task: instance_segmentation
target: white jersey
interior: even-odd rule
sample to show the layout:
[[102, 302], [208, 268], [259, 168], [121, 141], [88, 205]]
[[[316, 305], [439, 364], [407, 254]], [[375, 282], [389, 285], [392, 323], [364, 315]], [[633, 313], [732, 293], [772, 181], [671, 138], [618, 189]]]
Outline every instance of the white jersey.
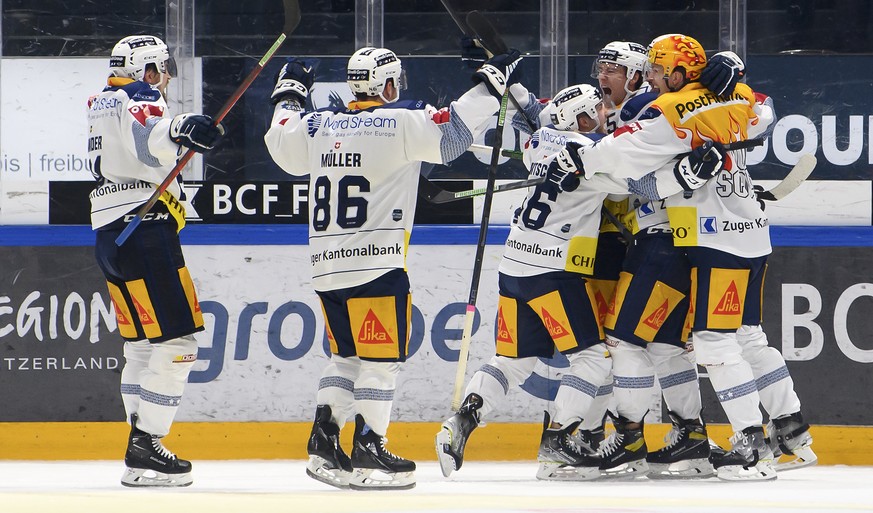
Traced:
[[[621, 216], [620, 220], [629, 230], [632, 234], [663, 233], [669, 233], [669, 221], [664, 200], [652, 200], [632, 194], [630, 201], [631, 210]], [[650, 91], [647, 83], [644, 87], [630, 93], [622, 104], [608, 110], [606, 117], [607, 132], [611, 134], [628, 124], [649, 118], [652, 114], [648, 109], [649, 105], [657, 98], [658, 94]], [[651, 171], [641, 168], [639, 178]]]
[[651, 104], [660, 114], [656, 117], [628, 124], [602, 140], [594, 147], [580, 153], [586, 176], [596, 173], [611, 173], [615, 176], [636, 179], [642, 169], [658, 170], [635, 185], [647, 197], [664, 198], [676, 247], [706, 247], [748, 258], [763, 256], [771, 252], [768, 220], [755, 198], [752, 182], [746, 167], [745, 151], [731, 151], [729, 167], [723, 170], [687, 199], [673, 176], [671, 162], [676, 156], [689, 152], [707, 140], [716, 140], [724, 143], [753, 138], [763, 134], [775, 118], [769, 103], [756, 101], [756, 95], [746, 84], [738, 84], [734, 93], [728, 97], [717, 97], [695, 81], [677, 92], [662, 94]]
[[320, 292], [363, 285], [394, 269], [405, 269], [408, 243], [413, 225], [422, 162], [446, 163], [460, 156], [473, 141], [473, 135], [486, 128], [489, 120], [500, 104], [480, 83], [450, 105], [449, 112], [439, 111], [421, 101], [404, 101], [383, 105], [373, 102], [353, 102], [348, 110], [322, 110], [304, 115], [293, 102], [283, 102], [276, 106], [271, 126], [265, 137], [266, 146], [276, 163], [292, 175], [310, 175], [309, 200], [309, 240], [313, 286]]
[[[532, 276], [555, 271], [566, 271], [592, 275], [601, 219], [601, 207], [607, 194], [581, 185], [576, 190], [560, 192], [556, 185], [548, 181], [528, 189], [528, 194], [514, 217], [499, 268], [500, 273], [516, 277]], [[584, 145], [590, 145], [600, 136], [593, 134], [587, 135], [545, 127], [536, 131], [524, 147], [523, 160], [533, 178], [545, 176], [549, 165], [556, 153], [563, 149], [569, 140]]]
[[[88, 151], [92, 166], [92, 172], [99, 185], [90, 195], [92, 228], [96, 229], [111, 223], [145, 203], [157, 187], [167, 176], [181, 153], [180, 147], [168, 137], [171, 118], [167, 117], [167, 105], [160, 92], [145, 82], [112, 77], [104, 91], [88, 99], [88, 112], [89, 128]], [[175, 181], [167, 190], [172, 196], [175, 209], [182, 209], [176, 200], [181, 196], [181, 186]]]

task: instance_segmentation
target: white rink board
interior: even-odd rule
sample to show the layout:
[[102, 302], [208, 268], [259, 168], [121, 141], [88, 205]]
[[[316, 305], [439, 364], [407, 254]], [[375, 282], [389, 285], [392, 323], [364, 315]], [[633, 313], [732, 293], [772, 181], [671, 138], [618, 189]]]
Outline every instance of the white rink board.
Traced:
[[[219, 301], [228, 313], [226, 347], [222, 370], [212, 382], [189, 383], [176, 421], [310, 421], [315, 407], [315, 396], [321, 371], [328, 361], [322, 345], [324, 327], [319, 303], [310, 285], [309, 255], [307, 246], [188, 246], [183, 249], [202, 302]], [[457, 362], [442, 359], [432, 345], [432, 330], [455, 329], [459, 339], [463, 321], [463, 308], [468, 299], [473, 255], [470, 246], [436, 246], [412, 245], [408, 259], [414, 306], [421, 311], [425, 328], [424, 338], [419, 349], [402, 368], [395, 394], [393, 419], [397, 421], [442, 421], [449, 409]], [[305, 302], [315, 319], [315, 342], [300, 359], [282, 360], [268, 346], [269, 321], [280, 306], [290, 301]], [[497, 298], [497, 269], [503, 249], [502, 245], [489, 245], [486, 251], [477, 305], [481, 315], [481, 325], [472, 340], [467, 378], [493, 355], [493, 337]], [[510, 392], [506, 406], [489, 419], [495, 422], [514, 421], [539, 422], [548, 403], [517, 389]], [[266, 313], [254, 315], [249, 331], [248, 356], [236, 361], [240, 314], [246, 305]], [[299, 315], [290, 315], [283, 321], [280, 340], [285, 348], [297, 347], [306, 328]], [[210, 348], [215, 327], [215, 316], [206, 314], [207, 331], [197, 335], [200, 346]], [[459, 313], [445, 322], [437, 321], [440, 311], [452, 303], [460, 303]], [[538, 374], [560, 380], [556, 370], [538, 363]], [[194, 367], [194, 371], [206, 369], [210, 363], [201, 359]], [[445, 344], [456, 351], [460, 340], [449, 340]]]

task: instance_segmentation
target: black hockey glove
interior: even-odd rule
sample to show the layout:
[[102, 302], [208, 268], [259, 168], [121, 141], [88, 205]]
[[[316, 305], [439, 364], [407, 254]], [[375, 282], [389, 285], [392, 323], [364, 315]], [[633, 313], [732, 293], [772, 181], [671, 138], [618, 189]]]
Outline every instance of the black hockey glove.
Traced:
[[546, 176], [547, 180], [558, 185], [560, 191], [565, 191], [570, 192], [578, 188], [580, 181], [580, 177], [584, 172], [584, 167], [578, 155], [578, 150], [582, 147], [578, 143], [571, 141], [566, 144], [564, 149], [556, 155], [549, 167]]
[[487, 52], [479, 44], [477, 39], [466, 35], [461, 37], [460, 41], [461, 51], [461, 59], [464, 64], [470, 68], [475, 70], [482, 66], [488, 58]]
[[730, 51], [724, 51], [716, 54], [708, 60], [707, 64], [701, 74], [699, 81], [708, 89], [719, 96], [729, 95], [732, 94], [737, 84], [745, 75], [745, 65], [738, 55]]
[[285, 63], [276, 76], [276, 84], [270, 98], [271, 103], [274, 105], [282, 101], [290, 99], [295, 99], [302, 105], [304, 104], [314, 83], [315, 77], [314, 68], [311, 64], [307, 65], [305, 61], [291, 57]]
[[226, 132], [222, 124], [215, 125], [211, 116], [187, 113], [175, 116], [170, 124], [169, 135], [172, 141], [200, 153], [213, 149], [221, 140]]
[[726, 151], [721, 143], [708, 141], [680, 159], [674, 167], [674, 175], [677, 181], [687, 193], [702, 187], [706, 182], [725, 167], [726, 161]]
[[513, 71], [516, 69], [521, 59], [520, 52], [513, 49], [504, 54], [496, 55], [489, 59], [473, 74], [472, 78], [474, 83], [484, 82], [491, 93], [497, 97], [502, 97], [508, 86], [515, 82], [512, 78]]

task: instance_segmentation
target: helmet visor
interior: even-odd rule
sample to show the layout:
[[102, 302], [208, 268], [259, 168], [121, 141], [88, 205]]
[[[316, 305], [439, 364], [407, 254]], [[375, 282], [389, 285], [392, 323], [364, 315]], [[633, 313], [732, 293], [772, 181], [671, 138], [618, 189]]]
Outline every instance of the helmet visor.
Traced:
[[171, 56], [165, 63], [165, 69], [167, 74], [174, 78], [178, 76], [177, 71], [177, 67], [175, 59]]

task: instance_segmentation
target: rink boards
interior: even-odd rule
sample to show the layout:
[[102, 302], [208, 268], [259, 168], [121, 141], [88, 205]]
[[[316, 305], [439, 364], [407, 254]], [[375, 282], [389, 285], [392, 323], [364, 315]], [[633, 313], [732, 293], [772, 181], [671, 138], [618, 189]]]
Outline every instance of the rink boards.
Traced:
[[[198, 335], [200, 351], [171, 437], [181, 437], [170, 447], [184, 447], [191, 458], [300, 458], [311, 421], [318, 377], [327, 359], [319, 305], [310, 287], [304, 226], [191, 226], [183, 232], [187, 262], [197, 286], [208, 330]], [[93, 234], [85, 227], [0, 227], [5, 246], [0, 246], [0, 371], [0, 459], [117, 458], [127, 430], [118, 392], [121, 348], [105, 286], [93, 260]], [[868, 426], [873, 426], [873, 398], [859, 391], [873, 390], [871, 300], [873, 288], [859, 271], [873, 266], [870, 228], [774, 228], [774, 250], [765, 293], [764, 327], [774, 347], [780, 348], [789, 366], [822, 463], [873, 464]], [[409, 360], [399, 378], [389, 438], [415, 459], [433, 459], [433, 436], [448, 411], [476, 236], [476, 227], [416, 227], [408, 260], [415, 306]], [[509, 394], [504, 407], [470, 444], [470, 458], [492, 460], [533, 459], [543, 411], [548, 409], [566, 362], [555, 357], [538, 362], [534, 376]], [[496, 270], [507, 227], [499, 226], [490, 231], [467, 377], [492, 355], [496, 303]], [[666, 418], [661, 404], [653, 397], [648, 434], [650, 447], [661, 447]], [[712, 425], [726, 422], [706, 378], [701, 379], [706, 418]], [[714, 425], [714, 438], [724, 444], [729, 434], [723, 425]], [[77, 443], [63, 446], [72, 437]]]

